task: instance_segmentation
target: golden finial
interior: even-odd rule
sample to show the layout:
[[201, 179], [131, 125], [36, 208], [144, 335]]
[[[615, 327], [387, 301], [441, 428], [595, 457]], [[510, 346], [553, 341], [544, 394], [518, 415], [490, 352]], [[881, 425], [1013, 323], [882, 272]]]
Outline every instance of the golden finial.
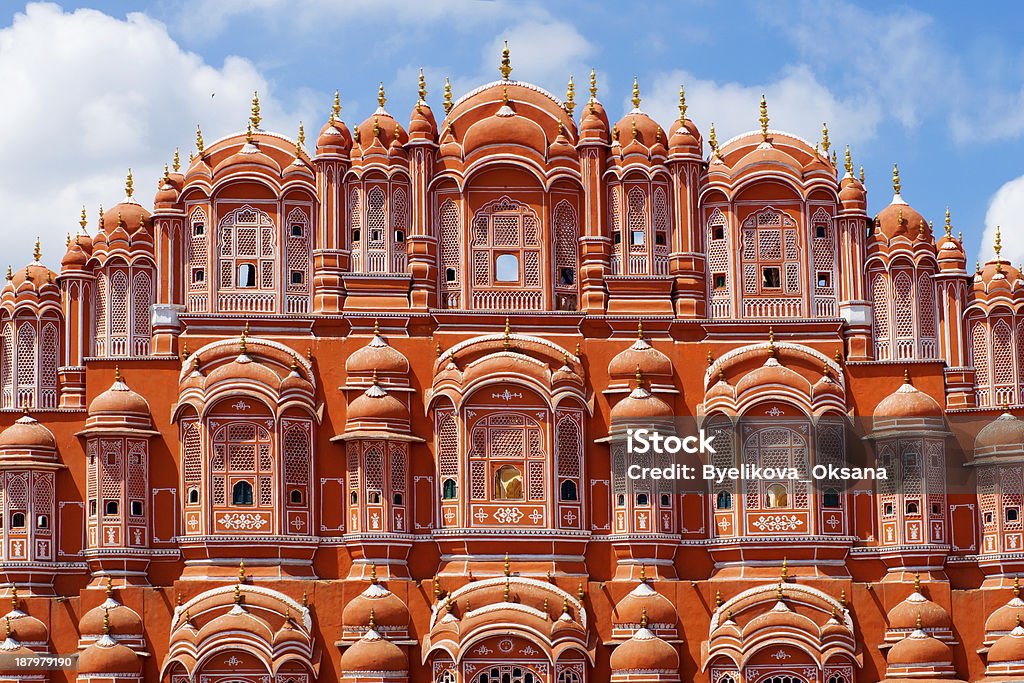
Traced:
[[781, 571], [781, 580], [785, 582], [788, 578], [788, 560], [784, 555]]
[[711, 352], [709, 350], [706, 355], [706, 360], [708, 365], [710, 366], [714, 363], [714, 359]]
[[8, 267], [6, 275], [6, 279], [9, 281], [13, 279], [13, 275], [12, 268], [9, 264]]
[[920, 573], [915, 573], [914, 580], [914, 591], [918, 593], [920, 592], [921, 583], [920, 580]]
[[822, 129], [822, 139], [821, 144], [822, 148], [827, 155], [831, 146], [830, 143], [828, 131], [827, 122], [824, 122]]
[[509, 99], [508, 90], [507, 86], [503, 86], [502, 91], [502, 101], [505, 106], [509, 103]]
[[865, 177], [864, 168], [863, 166], [860, 166], [859, 171], [859, 181], [863, 186], [865, 182]]
[[1013, 588], [1014, 597], [1019, 597], [1020, 593], [1020, 585], [1019, 578], [1016, 574], [1014, 577]]
[[784, 599], [783, 583], [780, 581], [777, 586], [777, 599], [782, 602]]
[[642, 319], [638, 320], [637, 331], [637, 338], [639, 339], [643, 339], [644, 337], [642, 321]]
[[443, 351], [440, 342], [436, 342], [435, 349], [437, 357], [440, 358], [442, 355]]
[[635, 141], [638, 136], [638, 129], [635, 117], [631, 121], [631, 128], [632, 137]]
[[641, 102], [639, 87], [637, 77], [634, 77], [634, 80], [632, 94], [632, 103], [634, 109], [638, 109]]
[[436, 600], [440, 598], [441, 592], [439, 580], [436, 574], [433, 578], [433, 593]]
[[916, 621], [916, 630], [921, 630], [922, 626], [922, 620], [920, 611], [918, 611]]
[[839, 602], [845, 611], [847, 601], [845, 589], [842, 589], [840, 598]]
[[[563, 596], [562, 605], [562, 614], [569, 614], [569, 607], [568, 600], [567, 596]], [[544, 607], [544, 611], [547, 612], [548, 608], [548, 602], [545, 598]]]
[[380, 81], [379, 84], [377, 99], [379, 107], [383, 109], [386, 103], [386, 98], [384, 86], [382, 81]]
[[[70, 248], [71, 243], [71, 239], [70, 232], [69, 232], [67, 233], [66, 234], [66, 247]], [[77, 235], [76, 238], [77, 240]]]
[[898, 224], [902, 225], [905, 221], [904, 217], [903, 216], [903, 210], [901, 206], [898, 211], [898, 215], [897, 218]]
[[584, 587], [583, 583], [579, 581], [578, 586], [577, 595], [578, 599], [582, 602], [585, 596]]
[[635, 378], [637, 385], [637, 389], [643, 388], [643, 380], [644, 382], [643, 374], [641, 368], [639, 364], [637, 364], [635, 374]]
[[997, 262], [1000, 260], [1001, 252], [1001, 228], [997, 225], [994, 245], [994, 249]]
[[775, 344], [773, 327], [771, 325], [769, 328], [769, 344], [768, 346], [769, 354], [773, 356], [775, 355]]
[[719, 151], [717, 138], [714, 123], [712, 122], [710, 126], [709, 141], [709, 145], [712, 151], [713, 157], [718, 157]]
[[300, 147], [305, 144], [306, 138], [304, 130], [304, 126], [301, 119], [299, 123], [298, 135], [297, 139]]
[[253, 141], [253, 130], [251, 122], [247, 124], [246, 137], [246, 142], [250, 145]]
[[157, 182], [158, 188], [165, 182], [169, 181], [170, 175], [169, 165], [165, 163], [164, 168], [164, 172], [162, 182]]
[[647, 608], [643, 606], [641, 617], [641, 628], [647, 628], [648, 624], [648, 617]]
[[912, 384], [908, 366], [904, 368], [904, 384]]
[[173, 158], [172, 167], [175, 173], [179, 172], [181, 164], [180, 163], [180, 151], [176, 146]]
[[764, 142], [768, 142], [768, 134], [769, 116], [768, 118], [766, 99], [763, 93], [762, 95], [760, 105], [760, 115], [759, 119], [761, 126], [762, 137]]
[[451, 85], [448, 77], [445, 78], [444, 97], [444, 109], [446, 114], [450, 111], [453, 106], [452, 94]]
[[236, 583], [234, 587], [234, 605], [240, 605], [242, 601], [241, 588], [241, 583]]
[[720, 590], [716, 590], [715, 601], [716, 608], [721, 607], [722, 603], [721, 591]]
[[424, 103], [427, 93], [425, 78], [423, 69], [421, 67], [419, 70], [418, 89], [418, 94], [419, 100], [417, 106], [419, 106], [419, 103]]
[[641, 583], [647, 583], [646, 569], [645, 565], [641, 563], [640, 568], [640, 574], [639, 579]]
[[506, 576], [503, 593], [503, 602], [509, 602], [510, 594], [510, 579]]
[[592, 68], [590, 73], [589, 88], [591, 102], [596, 100], [597, 90], [596, 73], [594, 68]]
[[687, 107], [685, 99], [685, 89], [683, 84], [680, 84], [679, 93], [679, 101], [678, 105], [679, 115], [679, 120], [682, 124], [685, 120], [686, 115]]
[[507, 40], [505, 40], [502, 54], [501, 64], [499, 70], [502, 76], [503, 80], [509, 80], [509, 76], [513, 69], [512, 69], [510, 61], [510, 54]]
[[504, 562], [504, 569], [503, 569], [505, 577], [509, 577], [511, 573], [510, 566], [510, 561], [509, 554], [510, 553], [506, 552]]
[[[104, 607], [103, 632], [104, 635], [110, 635], [110, 630], [109, 607]], [[10, 635], [10, 622], [8, 617], [7, 627], [8, 629], [8, 638]]]
[[181, 593], [177, 591], [176, 596], [176, 605], [180, 607], [183, 603], [183, 597]]
[[202, 155], [204, 148], [204, 143], [201, 128], [197, 123], [196, 134], [196, 145], [198, 153]]
[[899, 195], [901, 191], [901, 184], [898, 166], [899, 165], [894, 163], [893, 170], [893, 175], [892, 177], [894, 193], [897, 195]]
[[575, 107], [575, 89], [573, 77], [574, 76], [570, 75], [567, 88], [565, 107], [571, 117], [573, 115]]
[[121, 380], [121, 375], [119, 367], [119, 365], [115, 365], [115, 383], [120, 382]]
[[379, 117], [375, 113], [373, 121], [373, 134], [375, 138], [380, 138], [381, 129], [379, 123]]
[[832, 150], [831, 155], [831, 163], [834, 168], [838, 167], [837, 166], [837, 155], [835, 150]]
[[246, 578], [245, 571], [245, 567], [244, 560], [240, 560], [239, 564], [238, 575], [238, 583], [245, 583]]
[[340, 119], [340, 112], [341, 108], [340, 101], [340, 92], [336, 89], [334, 96], [332, 107], [332, 112], [331, 116], [332, 120]]
[[375, 608], [371, 607], [369, 617], [368, 623], [368, 627], [370, 630], [374, 630], [376, 625], [375, 614]]
[[112, 577], [108, 575], [106, 585], [106, 596], [108, 599], [113, 597], [113, 582]]
[[17, 585], [12, 582], [11, 587], [12, 594], [11, 601], [12, 611], [16, 611], [18, 608], [18, 592]]
[[843, 356], [841, 350], [837, 348], [834, 355], [834, 359], [837, 365], [842, 366]]
[[618, 142], [619, 138], [619, 132], [618, 128], [617, 123], [613, 125], [612, 130], [611, 132], [613, 141]]
[[134, 187], [132, 170], [133, 169], [129, 168], [126, 178], [125, 188], [126, 196], [131, 198], [133, 195]]
[[84, 232], [87, 226], [87, 222], [86, 207], [83, 205], [80, 217], [79, 223], [82, 231]]
[[852, 178], [854, 177], [852, 161], [849, 145], [847, 145], [845, 152], [845, 162], [844, 164], [847, 175], [848, 175]]
[[376, 585], [378, 584], [378, 579], [376, 567], [375, 563], [371, 564], [371, 568], [370, 579], [371, 584]]
[[[506, 351], [511, 347], [510, 336], [510, 324], [509, 319], [507, 316], [505, 319], [505, 324], [503, 336], [503, 347]], [[506, 558], [507, 560], [507, 553]]]
[[41, 257], [41, 245], [40, 240], [37, 236], [35, 243], [33, 252], [34, 262], [39, 262]]
[[579, 357], [580, 359], [582, 350], [581, 349], [581, 343], [577, 342], [575, 347], [574, 354], [578, 359]]
[[261, 120], [259, 96], [257, 91], [254, 91], [252, 100], [250, 121], [254, 129], [259, 129]]
[[9, 615], [5, 620], [5, 628], [6, 638], [10, 640], [12, 633], [10, 619]]

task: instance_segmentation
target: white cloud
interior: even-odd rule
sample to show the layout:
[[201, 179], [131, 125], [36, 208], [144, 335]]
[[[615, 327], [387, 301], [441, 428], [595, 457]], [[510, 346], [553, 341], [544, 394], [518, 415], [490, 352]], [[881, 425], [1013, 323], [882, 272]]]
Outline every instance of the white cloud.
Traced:
[[[229, 57], [220, 68], [206, 64], [198, 55], [184, 51], [171, 39], [163, 25], [141, 14], [131, 14], [123, 21], [93, 10], [65, 12], [53, 4], [29, 4], [0, 35], [0, 77], [9, 105], [0, 109], [0, 157], [7, 161], [0, 169], [0, 249], [15, 268], [30, 260], [32, 243], [38, 234], [43, 240], [44, 261], [56, 270], [64, 251], [65, 234], [76, 229], [81, 205], [86, 204], [92, 231], [99, 203], [110, 206], [121, 199], [126, 168], [133, 166], [139, 200], [149, 206], [164, 163], [169, 162], [176, 145], [181, 147], [184, 162], [193, 142], [196, 123], [201, 123], [207, 143], [245, 125], [253, 90], [260, 90], [265, 128], [290, 133], [296, 129], [299, 113], [274, 99], [272, 89], [250, 61]], [[308, 116], [312, 108], [303, 103], [308, 129], [322, 118]]]
[[1021, 217], [1024, 213], [1024, 175], [1002, 185], [991, 198], [985, 218], [985, 229], [981, 239], [978, 252], [983, 260], [994, 257], [994, 246], [996, 227], [1001, 225], [1002, 257], [1016, 264], [1020, 264], [1024, 259], [1024, 231], [1021, 227]]
[[698, 126], [706, 138], [710, 124], [714, 123], [719, 141], [724, 142], [732, 136], [759, 128], [759, 104], [762, 93], [766, 97], [771, 128], [794, 133], [813, 143], [821, 139], [822, 124], [827, 121], [832, 145], [855, 144], [874, 137], [883, 114], [874, 103], [838, 97], [816, 78], [808, 66], [799, 65], [786, 68], [778, 79], [767, 83], [750, 85], [733, 82], [722, 83], [700, 78], [684, 71], [675, 71], [656, 75], [650, 94], [644, 97], [641, 107], [664, 125], [678, 117], [678, 91], [680, 83], [685, 85], [688, 109], [687, 114]]

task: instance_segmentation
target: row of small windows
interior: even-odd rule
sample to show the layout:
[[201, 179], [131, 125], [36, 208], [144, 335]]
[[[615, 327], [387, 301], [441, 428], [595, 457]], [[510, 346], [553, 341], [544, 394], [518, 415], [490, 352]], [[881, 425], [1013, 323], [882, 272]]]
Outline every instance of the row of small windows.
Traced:
[[[781, 268], [773, 266], [762, 267], [761, 280], [761, 289], [782, 289]], [[816, 275], [816, 283], [818, 287], [823, 288], [831, 287], [831, 273], [824, 271], [819, 271]], [[713, 276], [713, 287], [716, 289], [725, 289], [727, 286], [727, 279], [725, 273], [715, 273]]]
[[[723, 240], [725, 237], [725, 229], [723, 225], [716, 225], [712, 227], [712, 240]], [[814, 226], [815, 238], [823, 239], [827, 237], [827, 226], [819, 224]]]
[[[1004, 508], [1004, 517], [1006, 522], [1016, 522], [1020, 520], [1020, 507], [1016, 506], [1011, 506]], [[986, 512], [984, 516], [985, 524], [990, 526], [994, 521], [994, 514], [991, 512]]]
[[[13, 512], [10, 517], [10, 529], [22, 529], [26, 528], [26, 514], [21, 512]], [[45, 529], [49, 528], [49, 515], [41, 514], [36, 517], [36, 529]], [[0, 526], [2, 526], [2, 517], [0, 517]]]
[[[256, 264], [244, 263], [238, 266], [236, 284], [236, 288], [256, 288]], [[294, 270], [290, 272], [289, 279], [291, 284], [298, 285], [302, 284], [304, 280], [304, 274], [302, 271]], [[193, 268], [193, 282], [199, 283], [205, 281], [205, 269], [201, 268]]]
[[[371, 490], [367, 492], [367, 504], [376, 505], [381, 504], [381, 494], [379, 491]], [[404, 500], [401, 493], [394, 493], [392, 501], [393, 505], [399, 506], [403, 505]], [[358, 504], [358, 493], [355, 491], [350, 491], [350, 504], [354, 505]]]
[[[788, 506], [788, 492], [783, 484], [771, 484], [766, 491], [765, 508], [780, 508]], [[829, 509], [836, 509], [841, 507], [841, 499], [839, 490], [832, 488], [822, 491], [822, 507]], [[723, 510], [731, 509], [733, 505], [732, 493], [727, 490], [721, 490], [716, 493], [715, 504], [716, 509]]]
[[[299, 238], [304, 237], [305, 227], [301, 224], [291, 224], [289, 234], [289, 236]], [[193, 235], [198, 236], [205, 236], [205, 223], [197, 222], [192, 225], [193, 231]]]
[[[119, 500], [105, 500], [103, 506], [104, 512], [104, 516], [118, 516], [120, 512]], [[130, 516], [135, 517], [142, 517], [144, 513], [144, 506], [142, 501], [135, 500], [130, 502], [129, 511]], [[97, 508], [98, 504], [96, 500], [89, 500], [89, 514], [94, 518], [97, 514]]]
[[[241, 506], [249, 506], [253, 505], [253, 488], [251, 483], [245, 480], [242, 480], [235, 483], [232, 489], [232, 505]], [[289, 503], [295, 505], [302, 505], [304, 501], [304, 497], [303, 492], [299, 489], [292, 489], [289, 493]], [[199, 488], [190, 488], [188, 494], [188, 504], [198, 504], [200, 500]]]
[[[494, 499], [499, 500], [523, 500], [522, 473], [515, 467], [511, 465], [505, 465], [497, 470], [495, 474]], [[578, 487], [574, 481], [566, 479], [561, 481], [559, 488], [560, 500], [564, 502], [573, 502], [579, 500]], [[457, 498], [457, 484], [453, 478], [447, 478], [442, 483], [442, 500], [453, 500]], [[352, 503], [356, 502], [356, 493], [352, 492]]]
[[[645, 230], [634, 230], [629, 233], [630, 240], [629, 244], [635, 246], [641, 246], [645, 244], [646, 234]], [[667, 245], [665, 233], [658, 232], [655, 236], [655, 243], [658, 247]], [[622, 243], [622, 231], [615, 231], [613, 237], [614, 244], [618, 245]]]
[[[383, 232], [379, 229], [374, 229], [370, 231], [370, 242], [380, 242], [383, 238]], [[394, 241], [400, 243], [405, 242], [405, 232], [401, 230], [396, 230], [394, 233]], [[353, 242], [357, 243], [361, 241], [361, 230], [357, 228], [352, 230], [352, 238]]]
[[[904, 502], [904, 515], [915, 516], [920, 514], [920, 502], [913, 500]], [[884, 504], [883, 513], [886, 517], [895, 515], [895, 507], [893, 503], [889, 502]], [[942, 511], [941, 503], [931, 503], [931, 515], [940, 515]], [[1008, 518], [1009, 521], [1016, 521], [1019, 511], [1014, 514], [1013, 519]]]

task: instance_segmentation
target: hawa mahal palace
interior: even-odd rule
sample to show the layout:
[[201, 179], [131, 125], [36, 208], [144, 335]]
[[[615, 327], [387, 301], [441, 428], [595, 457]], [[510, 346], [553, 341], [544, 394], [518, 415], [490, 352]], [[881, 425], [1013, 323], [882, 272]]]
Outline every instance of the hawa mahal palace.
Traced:
[[[679, 115], [666, 129], [644, 112], [636, 84], [631, 112], [610, 122], [593, 82], [584, 102], [513, 79], [506, 49], [498, 79], [455, 99], [446, 86], [442, 116], [428, 105], [424, 86], [408, 118], [388, 110], [382, 85], [376, 111], [356, 126], [342, 122], [338, 98], [313, 147], [262, 128], [257, 97], [247, 129], [207, 145], [198, 130], [190, 163], [165, 170], [150, 209], [139, 202], [129, 175], [125, 197], [72, 235], [57, 273], [36, 259], [10, 272], [0, 298], [0, 629], [0, 680], [99, 683], [597, 683], [833, 683], [1021, 680], [1024, 676], [1024, 604], [1016, 576], [1024, 570], [1024, 422], [1013, 415], [1024, 407], [1024, 277], [1000, 255], [970, 271], [948, 216], [938, 231], [904, 199], [897, 170], [891, 203], [868, 216], [863, 175], [838, 162], [825, 130], [817, 145], [771, 127], [763, 99], [758, 129], [723, 143], [696, 130], [680, 90]], [[841, 461], [853, 441], [871, 443], [891, 479], [842, 490], [809, 481], [726, 481], [695, 492], [625, 476], [626, 452], [613, 421], [661, 422], [687, 415], [718, 435], [714, 465], [810, 466]], [[74, 670], [19, 669], [13, 662], [34, 654], [79, 654]]]

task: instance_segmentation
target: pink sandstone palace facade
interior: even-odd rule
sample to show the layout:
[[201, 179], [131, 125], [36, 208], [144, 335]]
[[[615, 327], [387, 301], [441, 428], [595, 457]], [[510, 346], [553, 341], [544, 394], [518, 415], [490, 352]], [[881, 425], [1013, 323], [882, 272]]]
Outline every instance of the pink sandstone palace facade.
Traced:
[[[259, 683], [585, 683], [589, 682], [846, 683], [873, 681], [1008, 681], [1024, 679], [1024, 606], [1015, 577], [1024, 570], [1024, 423], [1012, 415], [1024, 408], [1024, 277], [1000, 256], [970, 271], [948, 218], [938, 231], [904, 200], [896, 172], [892, 202], [870, 218], [863, 180], [831, 150], [826, 129], [818, 145], [771, 128], [763, 101], [759, 128], [721, 144], [703, 138], [681, 106], [667, 130], [645, 114], [635, 85], [632, 111], [610, 122], [592, 80], [590, 97], [578, 103], [512, 78], [506, 52], [500, 78], [432, 111], [423, 90], [408, 120], [387, 109], [382, 85], [377, 110], [355, 127], [342, 122], [338, 98], [311, 151], [297, 139], [262, 130], [257, 99], [246, 130], [206, 145], [200, 131], [188, 167], [166, 169], [149, 210], [127, 182], [126, 197], [72, 234], [58, 273], [35, 260], [10, 272], [0, 299], [0, 577], [3, 681]], [[692, 492], [624, 477], [625, 451], [612, 420], [663, 423], [684, 415], [720, 435], [714, 464], [810, 466], [842, 459], [856, 420], [894, 478], [839, 490], [798, 481], [729, 481]], [[31, 653], [79, 654], [77, 670], [18, 670], [12, 662]], [[740, 415], [740, 432], [720, 427]]]

